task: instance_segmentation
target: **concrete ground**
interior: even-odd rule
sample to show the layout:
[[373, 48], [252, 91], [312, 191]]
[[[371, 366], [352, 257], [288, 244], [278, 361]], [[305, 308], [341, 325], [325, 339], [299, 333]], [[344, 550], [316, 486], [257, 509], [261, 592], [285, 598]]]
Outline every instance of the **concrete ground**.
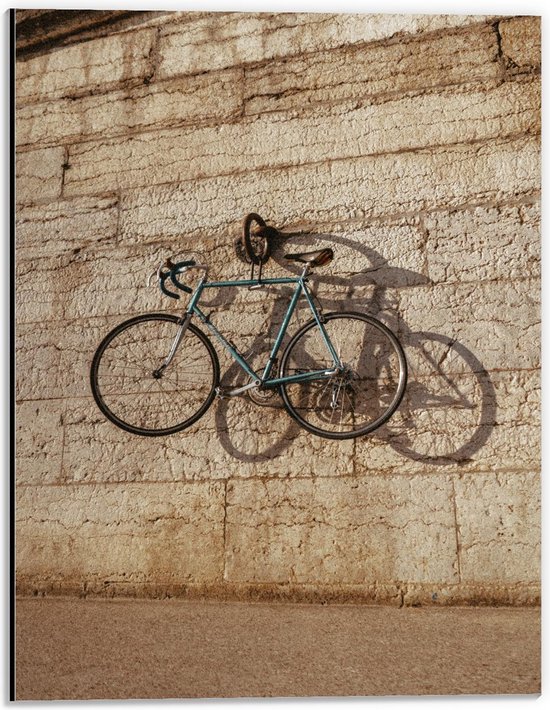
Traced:
[[197, 697], [397, 695], [438, 694], [524, 694], [540, 692], [540, 613], [538, 609], [488, 608], [394, 608], [351, 605], [325, 605], [135, 600], [86, 600], [51, 598], [20, 598], [16, 605], [16, 699], [87, 699]]

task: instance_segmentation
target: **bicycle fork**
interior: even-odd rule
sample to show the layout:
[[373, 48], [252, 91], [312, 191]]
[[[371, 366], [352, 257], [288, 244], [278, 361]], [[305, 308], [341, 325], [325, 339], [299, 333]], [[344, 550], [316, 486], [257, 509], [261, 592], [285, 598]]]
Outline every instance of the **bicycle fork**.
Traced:
[[152, 374], [155, 379], [160, 379], [166, 369], [172, 361], [180, 345], [184, 335], [188, 327], [192, 317], [192, 313], [188, 312], [178, 329], [178, 331], [174, 339], [169, 353], [160, 367], [155, 370]]

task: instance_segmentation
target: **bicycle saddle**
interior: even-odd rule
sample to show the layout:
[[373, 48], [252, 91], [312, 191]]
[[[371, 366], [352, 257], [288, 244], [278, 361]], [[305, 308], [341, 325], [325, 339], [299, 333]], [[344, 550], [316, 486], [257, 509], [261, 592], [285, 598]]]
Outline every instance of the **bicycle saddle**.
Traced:
[[331, 262], [335, 254], [331, 248], [326, 248], [321, 250], [303, 253], [286, 254], [283, 258], [290, 260], [297, 261], [308, 264], [312, 267], [325, 265]]

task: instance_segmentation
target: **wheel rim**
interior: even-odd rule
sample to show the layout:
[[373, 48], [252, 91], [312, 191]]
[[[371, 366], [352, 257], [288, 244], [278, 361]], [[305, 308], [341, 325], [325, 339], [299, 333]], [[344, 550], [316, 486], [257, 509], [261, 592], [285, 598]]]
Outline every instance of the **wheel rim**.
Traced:
[[176, 318], [159, 316], [132, 322], [116, 331], [102, 343], [94, 360], [92, 374], [94, 394], [103, 412], [116, 424], [129, 431], [144, 434], [164, 434], [179, 430], [193, 422], [206, 410], [212, 399], [217, 378], [217, 371], [207, 345], [192, 326], [188, 328], [174, 358], [168, 367], [160, 373], [161, 367], [171, 347], [179, 326]]
[[[402, 350], [394, 335], [382, 324], [372, 318], [361, 315], [327, 315], [325, 327], [343, 365], [343, 370], [330, 378], [307, 382], [282, 385], [283, 398], [291, 414], [310, 431], [329, 438], [349, 438], [368, 433], [382, 425], [396, 409], [403, 395], [406, 377], [406, 365]], [[333, 364], [319, 329], [313, 323], [295, 336], [284, 355], [282, 363], [282, 377], [315, 369], [330, 369]]]

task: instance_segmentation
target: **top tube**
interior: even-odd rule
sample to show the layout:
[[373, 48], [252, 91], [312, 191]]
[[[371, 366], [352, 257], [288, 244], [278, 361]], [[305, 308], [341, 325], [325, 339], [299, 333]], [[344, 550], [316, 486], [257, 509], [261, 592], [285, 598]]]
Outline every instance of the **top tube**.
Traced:
[[301, 277], [282, 277], [284, 278], [262, 279], [260, 280], [256, 279], [252, 279], [233, 281], [207, 281], [203, 283], [203, 288], [216, 288], [236, 286], [265, 285], [298, 284], [302, 280]]

